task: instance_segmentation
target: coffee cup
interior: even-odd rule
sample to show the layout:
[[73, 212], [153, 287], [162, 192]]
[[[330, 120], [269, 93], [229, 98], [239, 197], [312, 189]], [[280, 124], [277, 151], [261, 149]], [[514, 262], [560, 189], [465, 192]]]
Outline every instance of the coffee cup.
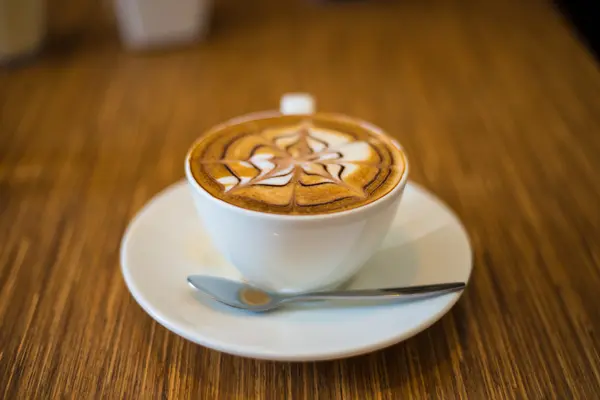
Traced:
[[279, 111], [260, 112], [231, 119], [211, 129], [193, 144], [186, 157], [185, 170], [197, 212], [214, 245], [248, 282], [265, 289], [286, 293], [299, 293], [336, 287], [350, 280], [377, 250], [387, 233], [397, 211], [407, 181], [408, 164], [401, 146], [377, 127], [367, 122], [346, 115], [315, 112], [312, 97], [305, 94], [289, 94], [282, 97]]

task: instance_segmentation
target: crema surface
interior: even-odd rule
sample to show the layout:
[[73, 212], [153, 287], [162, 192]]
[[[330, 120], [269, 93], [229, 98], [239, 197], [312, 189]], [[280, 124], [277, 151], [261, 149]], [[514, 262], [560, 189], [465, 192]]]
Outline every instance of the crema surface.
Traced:
[[281, 115], [223, 124], [210, 131], [196, 142], [191, 152], [189, 160], [193, 177], [209, 194], [232, 205], [256, 211], [280, 214], [298, 214], [303, 215], [333, 213], [364, 206], [386, 195], [401, 181], [405, 168], [404, 155], [388, 137], [353, 120], [325, 114], [316, 114], [311, 116]]

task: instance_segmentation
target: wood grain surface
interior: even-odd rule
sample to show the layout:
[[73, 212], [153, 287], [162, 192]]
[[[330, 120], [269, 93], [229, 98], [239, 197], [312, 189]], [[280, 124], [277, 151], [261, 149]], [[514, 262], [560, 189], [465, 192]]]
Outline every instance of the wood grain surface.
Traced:
[[[0, 399], [49, 399], [59, 398], [146, 399], [592, 399], [600, 397], [600, 69], [553, 7], [541, 1], [425, 1], [365, 2], [323, 5], [308, 1], [217, 1], [213, 27], [207, 41], [176, 50], [135, 55], [121, 48], [109, 8], [104, 3], [61, 0], [50, 7], [52, 37], [47, 52], [26, 67], [0, 71]], [[475, 265], [470, 286], [453, 310], [427, 331], [383, 351], [344, 360], [314, 363], [281, 363], [257, 361], [226, 355], [189, 343], [158, 325], [133, 301], [121, 277], [118, 258], [120, 238], [131, 217], [157, 192], [183, 177], [182, 160], [190, 143], [209, 126], [240, 113], [275, 108], [282, 92], [302, 90], [314, 93], [322, 110], [342, 112], [368, 119], [390, 131], [405, 146], [412, 163], [411, 178], [436, 193], [458, 213], [472, 238]]]

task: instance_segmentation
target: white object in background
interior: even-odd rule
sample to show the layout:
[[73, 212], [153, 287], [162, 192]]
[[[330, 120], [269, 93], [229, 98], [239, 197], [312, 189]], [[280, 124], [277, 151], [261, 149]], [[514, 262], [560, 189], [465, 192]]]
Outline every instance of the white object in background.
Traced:
[[212, 0], [114, 0], [117, 18], [121, 37], [126, 46], [133, 49], [141, 49], [190, 43], [203, 38], [208, 30], [212, 8]]
[[41, 46], [45, 33], [46, 27], [45, 18], [46, 14], [45, 4], [45, 0], [0, 0], [0, 64], [9, 63], [35, 54]]
[[[167, 188], [148, 203], [131, 222], [121, 243], [121, 268], [127, 287], [140, 306], [152, 317], [169, 330], [195, 343], [224, 352], [252, 358], [293, 361], [310, 361], [347, 357], [380, 349], [404, 340], [427, 328], [450, 310], [462, 293], [453, 293], [424, 300], [369, 306], [294, 305], [276, 312], [254, 315], [235, 310], [206, 299], [188, 285], [186, 277], [193, 274], [205, 274], [240, 280], [240, 273], [225, 260], [212, 245], [205, 228], [195, 216], [193, 199], [187, 184], [182, 182]], [[409, 181], [398, 215], [391, 221], [391, 228], [382, 245], [347, 288], [356, 289], [427, 284], [454, 281], [468, 282], [472, 266], [471, 247], [465, 230], [454, 213], [431, 193]]]

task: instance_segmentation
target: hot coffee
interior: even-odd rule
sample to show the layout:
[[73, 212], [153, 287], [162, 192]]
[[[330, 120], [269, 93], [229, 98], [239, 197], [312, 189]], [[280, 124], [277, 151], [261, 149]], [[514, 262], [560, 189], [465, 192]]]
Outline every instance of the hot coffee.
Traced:
[[357, 208], [373, 202], [383, 197], [399, 184], [406, 168], [405, 156], [394, 142], [375, 128], [356, 120], [335, 115], [318, 113], [311, 115], [287, 115], [273, 114], [231, 121], [215, 128], [199, 139], [191, 150], [188, 160], [191, 173], [195, 181], [212, 196], [233, 205], [250, 210], [278, 214], [304, 215], [333, 213]]

